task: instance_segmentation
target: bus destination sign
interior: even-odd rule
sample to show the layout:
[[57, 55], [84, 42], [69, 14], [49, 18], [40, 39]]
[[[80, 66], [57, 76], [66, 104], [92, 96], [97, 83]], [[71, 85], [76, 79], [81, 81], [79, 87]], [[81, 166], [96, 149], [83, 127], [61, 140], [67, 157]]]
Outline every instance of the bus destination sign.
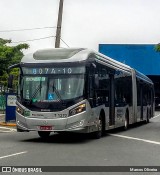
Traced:
[[47, 68], [43, 67], [39, 68], [23, 67], [22, 68], [23, 74], [30, 74], [34, 75], [32, 74], [36, 75], [37, 73], [37, 75], [44, 74], [42, 75], [47, 74], [78, 74], [85, 73], [85, 67], [61, 67], [57, 68], [59, 67], [51, 68], [52, 67]]

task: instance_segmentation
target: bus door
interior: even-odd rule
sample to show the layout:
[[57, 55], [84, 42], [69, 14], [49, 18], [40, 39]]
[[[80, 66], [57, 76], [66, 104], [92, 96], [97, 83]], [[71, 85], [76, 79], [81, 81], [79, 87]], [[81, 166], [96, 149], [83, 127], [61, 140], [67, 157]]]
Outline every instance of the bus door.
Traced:
[[140, 88], [140, 107], [141, 105], [140, 110], [140, 120], [143, 120], [143, 87], [141, 83]]
[[115, 101], [114, 103], [115, 99], [114, 101], [115, 94], [114, 79], [114, 74], [110, 74], [109, 76], [110, 78], [110, 93], [109, 98], [110, 96], [109, 101], [109, 126], [111, 126], [115, 125], [115, 103], [114, 105]]
[[140, 121], [143, 120], [143, 116], [144, 114], [143, 109], [144, 111], [143, 106], [143, 85], [140, 80], [141, 79], [137, 79], [137, 110], [138, 114], [137, 112], [137, 118], [138, 120], [136, 121]]

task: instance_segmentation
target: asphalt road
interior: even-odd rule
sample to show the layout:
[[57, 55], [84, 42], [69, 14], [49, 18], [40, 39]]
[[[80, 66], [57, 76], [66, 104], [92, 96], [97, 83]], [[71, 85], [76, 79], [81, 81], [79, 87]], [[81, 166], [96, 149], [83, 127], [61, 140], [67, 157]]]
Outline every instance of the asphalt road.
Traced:
[[[101, 166], [127, 166], [131, 167], [136, 166], [160, 166], [160, 112], [156, 112], [154, 118], [150, 120], [150, 124], [140, 124], [132, 126], [126, 131], [123, 131], [119, 129], [108, 132], [106, 136], [102, 137], [101, 139], [95, 140], [90, 136], [86, 135], [70, 134], [55, 134], [51, 135], [48, 139], [44, 140], [40, 138], [36, 132], [22, 133], [17, 133], [14, 128], [9, 129], [5, 127], [0, 127], [0, 166], [94, 166], [92, 167]], [[56, 174], [109, 174], [109, 173], [101, 173], [97, 172], [87, 173], [69, 173], [53, 173]], [[145, 172], [141, 173], [137, 172], [127, 173], [123, 173], [119, 173], [120, 174], [160, 174], [160, 173], [153, 173]], [[113, 174], [117, 173], [110, 173]]]

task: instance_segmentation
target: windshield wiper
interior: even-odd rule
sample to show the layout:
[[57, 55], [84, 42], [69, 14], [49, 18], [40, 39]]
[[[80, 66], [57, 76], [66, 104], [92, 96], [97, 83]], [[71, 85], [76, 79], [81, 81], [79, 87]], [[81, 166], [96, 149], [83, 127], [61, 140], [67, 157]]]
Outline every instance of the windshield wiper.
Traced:
[[33, 99], [34, 98], [35, 98], [37, 94], [41, 89], [42, 88], [41, 81], [40, 82], [40, 83], [34, 92], [30, 99], [28, 103], [31, 104], [31, 103]]
[[55, 92], [57, 96], [58, 97], [60, 102], [63, 102], [62, 98], [59, 92], [55, 87], [53, 84], [52, 89], [53, 87], [53, 92]]
[[37, 94], [41, 88], [41, 85], [38, 85], [37, 89], [36, 89], [30, 99], [31, 100], [35, 97], [36, 97]]

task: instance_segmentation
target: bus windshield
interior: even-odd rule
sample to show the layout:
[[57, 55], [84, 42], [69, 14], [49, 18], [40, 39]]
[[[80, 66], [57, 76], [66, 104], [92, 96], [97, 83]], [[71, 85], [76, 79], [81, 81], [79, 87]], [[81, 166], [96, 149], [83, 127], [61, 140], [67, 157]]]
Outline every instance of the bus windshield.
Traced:
[[22, 89], [22, 99], [30, 101], [34, 103], [35, 102], [50, 102], [73, 99], [75, 98], [82, 97], [84, 93], [84, 74], [73, 74], [71, 75], [59, 75], [45, 76], [41, 76], [27, 75], [22, 78], [21, 85], [20, 89]]

